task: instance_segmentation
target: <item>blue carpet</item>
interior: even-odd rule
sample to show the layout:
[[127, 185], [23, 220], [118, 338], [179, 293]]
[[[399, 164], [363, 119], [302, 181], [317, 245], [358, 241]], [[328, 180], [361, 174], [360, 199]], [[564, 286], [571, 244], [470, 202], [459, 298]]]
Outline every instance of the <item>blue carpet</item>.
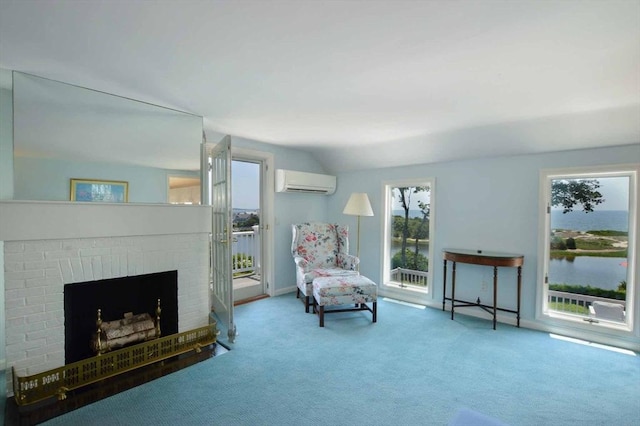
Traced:
[[501, 324], [495, 332], [488, 321], [459, 315], [452, 322], [448, 313], [433, 309], [421, 310], [393, 303], [379, 302], [377, 324], [371, 324], [371, 314], [362, 312], [327, 315], [325, 328], [319, 329], [316, 316], [304, 313], [303, 305], [291, 294], [239, 306], [235, 312], [239, 334], [233, 351], [51, 420], [45, 425], [438, 425], [448, 425], [453, 421], [474, 422], [470, 413], [508, 425], [635, 425], [640, 417], [640, 357], [613, 352], [550, 338], [548, 334]]

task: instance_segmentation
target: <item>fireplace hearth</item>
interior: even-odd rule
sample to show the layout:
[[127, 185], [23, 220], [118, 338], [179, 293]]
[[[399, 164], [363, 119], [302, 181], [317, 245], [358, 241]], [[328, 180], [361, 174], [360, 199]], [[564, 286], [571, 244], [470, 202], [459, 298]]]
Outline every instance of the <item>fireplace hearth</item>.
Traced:
[[65, 365], [95, 356], [91, 345], [91, 341], [96, 332], [97, 310], [101, 310], [102, 321], [112, 321], [122, 319], [125, 313], [141, 314], [146, 313], [155, 319], [158, 300], [160, 298], [162, 311], [160, 318], [160, 327], [163, 336], [178, 333], [178, 307], [177, 270], [164, 272], [69, 284], [64, 286], [65, 353]]

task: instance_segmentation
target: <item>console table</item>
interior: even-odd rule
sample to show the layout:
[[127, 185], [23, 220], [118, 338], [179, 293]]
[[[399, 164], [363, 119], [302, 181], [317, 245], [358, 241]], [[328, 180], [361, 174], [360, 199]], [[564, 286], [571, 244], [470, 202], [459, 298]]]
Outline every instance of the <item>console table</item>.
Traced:
[[[496, 329], [497, 310], [516, 314], [518, 328], [520, 324], [521, 288], [522, 275], [521, 271], [525, 256], [518, 254], [491, 252], [479, 250], [455, 249], [443, 249], [444, 268], [443, 289], [443, 312], [445, 309], [445, 304], [448, 299], [451, 303], [451, 319], [454, 320], [454, 311], [456, 307], [461, 307], [474, 306], [479, 307], [492, 315], [493, 319], [493, 329]], [[474, 302], [457, 299], [455, 298], [456, 280], [456, 263], [461, 263], [481, 265], [493, 267], [493, 305], [482, 304], [479, 298]], [[517, 310], [501, 308], [497, 306], [498, 276], [498, 267], [517, 267]], [[447, 279], [447, 261], [452, 261], [451, 297], [446, 297]]]

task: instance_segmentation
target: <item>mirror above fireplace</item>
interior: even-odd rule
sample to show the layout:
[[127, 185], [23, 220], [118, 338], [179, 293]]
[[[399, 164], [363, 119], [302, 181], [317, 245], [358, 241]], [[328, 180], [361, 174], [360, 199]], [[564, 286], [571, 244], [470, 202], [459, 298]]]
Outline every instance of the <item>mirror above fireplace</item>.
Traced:
[[93, 179], [103, 181], [127, 181], [129, 189], [129, 203], [169, 203], [169, 177], [182, 176], [198, 180], [200, 163], [200, 145], [202, 138], [202, 117], [196, 115], [23, 73], [13, 72], [14, 142], [14, 200], [70, 201], [70, 179]]

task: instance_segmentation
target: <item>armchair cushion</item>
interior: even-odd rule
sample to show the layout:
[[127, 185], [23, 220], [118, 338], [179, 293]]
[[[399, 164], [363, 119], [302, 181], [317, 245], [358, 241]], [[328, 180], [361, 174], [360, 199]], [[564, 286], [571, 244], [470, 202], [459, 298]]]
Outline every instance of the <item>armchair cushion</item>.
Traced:
[[292, 225], [292, 242], [291, 251], [296, 265], [297, 287], [305, 296], [312, 296], [312, 280], [318, 277], [341, 275], [358, 275], [357, 266], [360, 260], [355, 256], [349, 255], [348, 227], [336, 224], [326, 223], [303, 223]]

